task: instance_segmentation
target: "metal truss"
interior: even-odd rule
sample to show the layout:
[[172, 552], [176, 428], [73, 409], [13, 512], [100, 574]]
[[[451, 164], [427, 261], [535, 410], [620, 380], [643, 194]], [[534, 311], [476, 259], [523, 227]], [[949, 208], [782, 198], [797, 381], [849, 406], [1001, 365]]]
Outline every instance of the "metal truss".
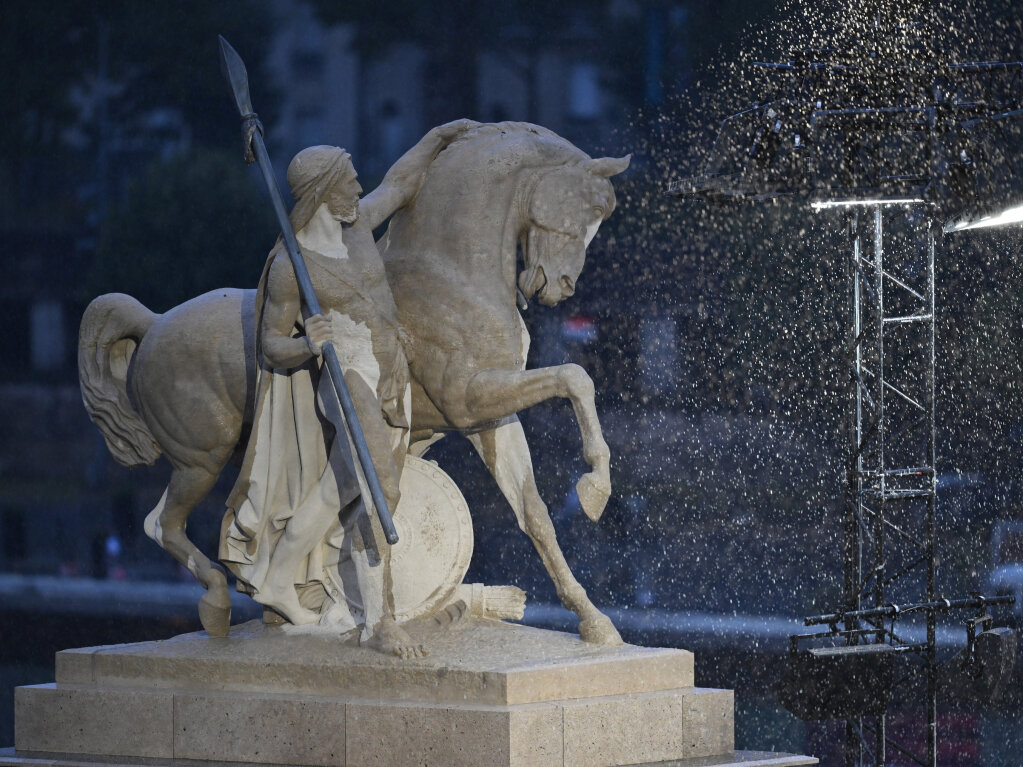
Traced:
[[[855, 400], [850, 417], [845, 508], [844, 626], [850, 645], [866, 640], [889, 644], [918, 658], [917, 673], [904, 680], [907, 684], [920, 674], [924, 675], [927, 723], [926, 754], [913, 754], [889, 738], [883, 715], [846, 721], [846, 765], [883, 765], [889, 747], [924, 765], [935, 764], [937, 668], [935, 653], [936, 610], [923, 610], [927, 644], [913, 643], [885, 626], [885, 615], [869, 616], [870, 611], [897, 603], [935, 603], [936, 477], [935, 432], [935, 228], [923, 205], [873, 205], [859, 208], [851, 218], [850, 291], [851, 318], [847, 354]], [[853, 611], [867, 612], [868, 617], [848, 615]]]
[[[966, 676], [942, 667], [941, 689], [969, 688], [982, 667], [1004, 671], [1002, 659], [1015, 656], [1015, 639], [992, 627], [986, 608], [1012, 598], [940, 599], [936, 592], [935, 320], [935, 241], [940, 220], [948, 232], [971, 227], [996, 210], [1023, 204], [1023, 62], [946, 62], [936, 49], [940, 19], [936, 9], [922, 0], [865, 0], [857, 5], [836, 48], [796, 52], [788, 62], [757, 64], [754, 70], [764, 82], [754, 105], [725, 119], [698, 175], [674, 183], [667, 192], [680, 198], [718, 202], [796, 199], [817, 208], [847, 206], [850, 212], [849, 297], [850, 322], [846, 356], [852, 389], [844, 512], [844, 586], [842, 607], [834, 613], [805, 618], [806, 626], [829, 626], [828, 633], [794, 635], [779, 700], [802, 719], [846, 718], [846, 767], [883, 767], [887, 759], [933, 767], [937, 762], [937, 693], [936, 623], [939, 614], [953, 610], [980, 610], [967, 624]], [[926, 734], [909, 746], [894, 741], [884, 717], [893, 694], [925, 708]], [[983, 660], [976, 655], [976, 627], [996, 651]]]

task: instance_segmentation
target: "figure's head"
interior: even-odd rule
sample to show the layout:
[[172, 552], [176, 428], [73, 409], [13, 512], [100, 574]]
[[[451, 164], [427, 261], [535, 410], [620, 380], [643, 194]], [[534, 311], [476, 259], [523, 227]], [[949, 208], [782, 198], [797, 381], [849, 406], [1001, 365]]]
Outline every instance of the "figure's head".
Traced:
[[357, 219], [359, 214], [359, 196], [363, 191], [354, 168], [349, 161], [349, 168], [327, 192], [324, 202], [326, 203], [331, 214], [339, 223], [346, 224], [354, 223]]
[[541, 304], [552, 306], [574, 294], [577, 280], [585, 264], [586, 249], [601, 223], [609, 217], [615, 206], [615, 195], [609, 178], [625, 170], [631, 160], [629, 156], [621, 158], [607, 158], [593, 159], [574, 165], [559, 166], [538, 176], [528, 202], [528, 224], [524, 234], [523, 260], [525, 267], [518, 280], [519, 288], [527, 298], [537, 295]]
[[358, 217], [358, 195], [362, 190], [349, 154], [339, 147], [327, 146], [314, 146], [303, 150], [295, 155], [288, 167], [287, 178], [296, 202], [291, 214], [292, 227], [296, 232], [305, 226], [321, 205], [326, 204], [332, 216], [341, 223], [353, 223]]

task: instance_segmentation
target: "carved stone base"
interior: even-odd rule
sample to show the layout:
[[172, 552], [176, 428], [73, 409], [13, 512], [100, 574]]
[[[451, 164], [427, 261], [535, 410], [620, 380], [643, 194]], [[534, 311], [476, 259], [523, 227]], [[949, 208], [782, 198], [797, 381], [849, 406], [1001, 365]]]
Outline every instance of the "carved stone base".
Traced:
[[432, 653], [424, 659], [401, 661], [320, 633], [250, 623], [234, 627], [229, 637], [216, 639], [201, 632], [159, 642], [69, 650], [57, 654], [56, 684], [17, 688], [14, 751], [0, 765], [62, 765], [99, 759], [100, 764], [185, 764], [196, 761], [230, 764], [348, 765], [366, 767], [511, 765], [593, 767], [721, 757], [703, 764], [811, 764], [815, 761], [733, 761], [733, 693], [693, 687], [693, 655], [687, 651], [633, 647], [603, 648], [585, 644], [573, 635], [467, 617], [445, 628], [424, 621], [414, 632]]
[[[12, 749], [0, 749], [0, 767], [249, 767], [250, 763], [215, 761], [147, 759], [124, 757], [97, 757], [78, 755], [46, 754], [25, 755]], [[698, 757], [654, 764], [636, 765], [631, 767], [810, 767], [819, 763], [817, 759], [804, 756], [774, 752], [737, 751], [727, 755], [710, 757]]]

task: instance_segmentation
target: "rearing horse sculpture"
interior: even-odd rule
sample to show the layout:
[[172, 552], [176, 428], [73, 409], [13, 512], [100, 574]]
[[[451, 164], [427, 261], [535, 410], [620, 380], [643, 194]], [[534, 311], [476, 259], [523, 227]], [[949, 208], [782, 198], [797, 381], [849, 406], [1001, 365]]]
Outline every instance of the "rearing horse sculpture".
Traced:
[[[570, 400], [581, 430], [584, 458], [592, 469], [576, 485], [581, 505], [591, 520], [600, 517], [610, 493], [609, 454], [597, 417], [592, 379], [576, 364], [525, 371], [529, 337], [516, 305], [516, 289], [550, 307], [571, 295], [584, 264], [586, 247], [615, 206], [615, 195], [608, 178], [626, 169], [630, 159], [592, 159], [553, 132], [523, 122], [481, 125], [455, 141], [432, 163], [415, 201], [395, 214], [379, 245], [401, 321], [412, 337], [413, 452], [423, 452], [435, 437], [453, 429], [467, 434], [514, 510], [519, 524], [535, 545], [564, 605], [580, 616], [580, 636], [589, 641], [612, 643], [621, 641], [609, 620], [595, 608], [570, 570], [557, 543], [548, 511], [537, 490], [528, 448], [517, 412], [555, 396]], [[524, 270], [519, 274], [517, 252], [521, 251]]]
[[[616, 204], [609, 177], [626, 169], [629, 159], [592, 159], [551, 131], [528, 124], [504, 123], [474, 128], [441, 153], [430, 168], [415, 201], [395, 214], [379, 245], [403, 323], [411, 336], [413, 391], [412, 452], [421, 454], [446, 431], [463, 431], [473, 443], [515, 511], [519, 524], [536, 546], [565, 606], [579, 614], [582, 639], [611, 645], [622, 641], [608, 618], [598, 611], [572, 574], [557, 543], [549, 515], [537, 491], [527, 446], [516, 411], [555, 396], [570, 398], [581, 429], [584, 455], [592, 470], [577, 484], [581, 503], [591, 519], [599, 517], [610, 494], [609, 455], [595, 411], [592, 382], [579, 365], [525, 371], [528, 336], [516, 306], [516, 288], [550, 306], [571, 295], [584, 263], [586, 246]], [[84, 401], [116, 459], [124, 465], [152, 464], [163, 451], [173, 467], [169, 487], [146, 521], [146, 532], [190, 570], [208, 591], [200, 605], [200, 617], [225, 610], [229, 603], [225, 576], [186, 536], [184, 523], [246, 437], [245, 415], [254, 393], [253, 291], [225, 289], [209, 292], [158, 316], [122, 293], [100, 296], [87, 309], [79, 336], [79, 369]], [[519, 249], [526, 268], [518, 275]]]

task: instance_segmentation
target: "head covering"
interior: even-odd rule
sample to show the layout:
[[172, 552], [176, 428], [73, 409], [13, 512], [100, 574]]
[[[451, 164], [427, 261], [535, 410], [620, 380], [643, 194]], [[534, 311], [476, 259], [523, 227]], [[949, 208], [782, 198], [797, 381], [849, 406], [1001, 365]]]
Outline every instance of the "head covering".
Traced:
[[287, 173], [287, 179], [296, 202], [290, 216], [292, 228], [297, 232], [305, 226], [322, 203], [328, 191], [338, 182], [348, 174], [354, 174], [354, 168], [349, 154], [343, 149], [338, 147], [320, 145], [307, 148], [296, 154], [289, 165]]

